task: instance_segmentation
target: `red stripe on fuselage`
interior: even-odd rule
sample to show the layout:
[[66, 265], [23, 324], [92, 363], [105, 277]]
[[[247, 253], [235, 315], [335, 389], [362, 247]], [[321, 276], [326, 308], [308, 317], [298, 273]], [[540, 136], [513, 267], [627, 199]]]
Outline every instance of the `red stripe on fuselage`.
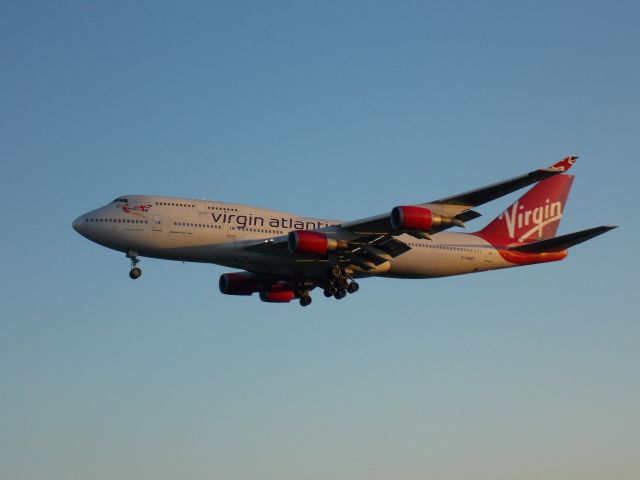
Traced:
[[486, 241], [491, 244], [505, 261], [521, 266], [533, 264], [550, 262], [563, 260], [568, 254], [568, 250], [553, 252], [532, 253], [528, 252], [522, 252], [511, 250], [508, 248], [527, 244], [524, 242], [513, 242], [505, 245], [504, 239], [476, 233], [474, 235]]

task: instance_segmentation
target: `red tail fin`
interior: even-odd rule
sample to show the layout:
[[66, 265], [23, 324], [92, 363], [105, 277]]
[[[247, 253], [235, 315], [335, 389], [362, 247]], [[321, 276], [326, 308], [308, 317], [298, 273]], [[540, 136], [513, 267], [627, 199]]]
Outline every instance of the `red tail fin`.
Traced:
[[501, 239], [508, 243], [517, 242], [538, 241], [554, 237], [563, 214], [567, 197], [574, 177], [570, 175], [561, 174], [548, 178], [538, 183], [482, 230], [478, 233], [482, 235]]

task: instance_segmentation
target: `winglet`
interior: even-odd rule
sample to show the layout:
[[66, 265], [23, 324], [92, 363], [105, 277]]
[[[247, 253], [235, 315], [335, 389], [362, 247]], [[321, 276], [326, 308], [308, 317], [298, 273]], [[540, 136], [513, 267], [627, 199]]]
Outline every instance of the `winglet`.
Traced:
[[560, 161], [554, 164], [546, 169], [549, 170], [563, 172], [568, 171], [579, 157], [577, 156], [568, 156]]

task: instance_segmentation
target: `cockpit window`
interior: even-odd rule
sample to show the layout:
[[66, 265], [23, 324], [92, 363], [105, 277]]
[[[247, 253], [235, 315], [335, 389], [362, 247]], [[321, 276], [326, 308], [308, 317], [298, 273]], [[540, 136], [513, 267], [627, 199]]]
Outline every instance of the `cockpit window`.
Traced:
[[128, 199], [124, 198], [116, 198], [116, 199], [111, 202], [113, 203], [128, 203]]

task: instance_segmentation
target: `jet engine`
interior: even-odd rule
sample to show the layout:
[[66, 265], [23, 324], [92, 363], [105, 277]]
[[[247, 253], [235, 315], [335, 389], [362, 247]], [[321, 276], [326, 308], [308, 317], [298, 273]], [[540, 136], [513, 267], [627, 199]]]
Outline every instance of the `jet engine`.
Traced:
[[269, 290], [263, 291], [260, 292], [260, 298], [263, 302], [274, 303], [287, 303], [291, 301], [295, 296], [294, 292], [290, 284], [286, 282], [280, 281], [273, 284]]
[[251, 295], [259, 290], [258, 280], [254, 274], [247, 272], [233, 272], [231, 273], [222, 274], [219, 279], [219, 289], [222, 294], [233, 295]]
[[288, 248], [291, 253], [298, 253], [323, 255], [330, 251], [341, 249], [346, 249], [348, 246], [348, 242], [331, 238], [324, 234], [319, 232], [299, 230], [289, 232], [288, 239]]
[[391, 225], [394, 230], [407, 230], [426, 231], [436, 227], [453, 225], [460, 226], [464, 226], [463, 222], [455, 218], [448, 217], [433, 213], [430, 209], [416, 206], [395, 206], [391, 212]]

